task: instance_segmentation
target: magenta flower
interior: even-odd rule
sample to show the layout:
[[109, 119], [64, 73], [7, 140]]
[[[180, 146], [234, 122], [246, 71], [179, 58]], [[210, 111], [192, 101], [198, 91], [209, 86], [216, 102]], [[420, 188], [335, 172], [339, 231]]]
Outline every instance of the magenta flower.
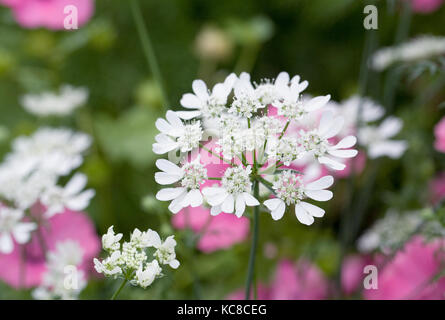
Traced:
[[439, 9], [443, 3], [443, 0], [411, 0], [412, 2], [412, 9], [414, 12], [421, 13], [430, 13], [435, 11]]
[[435, 141], [434, 146], [436, 150], [441, 152], [445, 152], [445, 117], [443, 117], [435, 127], [434, 130], [435, 137]]
[[372, 259], [369, 256], [351, 255], [344, 260], [342, 268], [342, 272], [341, 283], [343, 292], [348, 295], [353, 293], [363, 287], [362, 285], [364, 277], [366, 276], [364, 273], [364, 267], [373, 263]]
[[196, 233], [202, 233], [197, 244], [198, 249], [205, 253], [209, 253], [218, 250], [229, 248], [235, 244], [245, 241], [249, 233], [249, 220], [245, 217], [237, 218], [236, 215], [223, 213], [217, 216], [212, 216], [208, 213], [211, 210], [200, 206], [195, 208], [186, 208], [182, 210], [172, 218], [172, 223], [175, 228], [180, 229], [190, 228]]
[[443, 267], [443, 240], [438, 240], [427, 243], [422, 237], [416, 236], [409, 242], [395, 256], [378, 274], [378, 289], [372, 289], [364, 290], [364, 298], [369, 299], [394, 300], [399, 299], [415, 299], [426, 300], [445, 299], [445, 278], [435, 279], [437, 275]]
[[78, 27], [87, 23], [91, 18], [94, 11], [94, 0], [0, 0], [0, 4], [10, 7], [17, 22], [24, 28], [36, 28], [43, 27], [52, 30], [59, 30], [64, 29], [64, 20], [69, 14], [64, 12], [65, 6], [72, 5], [77, 8]]
[[317, 300], [326, 299], [328, 292], [328, 282], [318, 267], [306, 260], [300, 260], [294, 265], [290, 260], [283, 260], [279, 263], [270, 291], [270, 300]]
[[87, 275], [92, 268], [93, 257], [97, 256], [101, 247], [100, 240], [90, 219], [86, 214], [67, 210], [64, 213], [55, 215], [48, 220], [46, 225], [40, 228], [41, 238], [34, 232], [30, 242], [22, 247], [16, 244], [14, 250], [11, 254], [0, 254], [0, 279], [15, 288], [28, 288], [40, 285], [42, 280], [42, 276], [46, 270], [46, 261], [42, 246], [44, 246], [50, 251], [55, 250], [57, 242], [69, 240], [77, 242], [83, 250], [83, 262], [80, 269]]
[[[272, 283], [268, 287], [261, 284], [258, 287], [258, 299], [273, 300], [315, 300], [326, 299], [328, 295], [328, 281], [318, 267], [305, 260], [300, 260], [295, 264], [288, 260], [282, 260], [279, 263]], [[244, 299], [244, 294], [241, 289], [229, 295], [226, 299], [233, 300], [239, 300]]]

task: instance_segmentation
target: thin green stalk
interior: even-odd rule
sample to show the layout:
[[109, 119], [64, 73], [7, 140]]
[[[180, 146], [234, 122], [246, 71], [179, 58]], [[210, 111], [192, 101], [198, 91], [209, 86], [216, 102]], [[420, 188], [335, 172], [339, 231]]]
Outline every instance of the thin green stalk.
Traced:
[[120, 286], [112, 296], [110, 299], [111, 300], [115, 300], [116, 298], [122, 290], [128, 281], [129, 280], [125, 279], [124, 280]]
[[155, 81], [156, 81], [160, 89], [165, 110], [168, 110], [170, 105], [167, 93], [164, 84], [162, 75], [152, 44], [147, 28], [142, 15], [139, 0], [130, 0], [130, 4], [132, 12], [133, 17], [137, 28], [143, 51]]
[[200, 148], [201, 148], [206, 151], [210, 153], [214, 156], [227, 163], [228, 164], [232, 165], [233, 164], [229, 161], [228, 161], [221, 156], [215, 153], [211, 150], [205, 147], [204, 145], [200, 144]]
[[282, 138], [287, 130], [288, 127], [290, 123], [290, 120], [288, 120], [287, 123], [286, 123], [284, 128], [281, 134], [278, 139], [279, 140]]
[[[245, 295], [245, 300], [250, 300], [251, 291], [253, 279], [254, 279], [255, 267], [256, 253], [258, 244], [259, 222], [259, 206], [255, 206], [253, 209], [253, 217], [254, 221], [253, 232], [252, 244], [251, 246], [249, 260], [247, 278], [246, 282]], [[255, 198], [259, 198], [259, 186], [258, 181], [254, 181], [253, 190]]]

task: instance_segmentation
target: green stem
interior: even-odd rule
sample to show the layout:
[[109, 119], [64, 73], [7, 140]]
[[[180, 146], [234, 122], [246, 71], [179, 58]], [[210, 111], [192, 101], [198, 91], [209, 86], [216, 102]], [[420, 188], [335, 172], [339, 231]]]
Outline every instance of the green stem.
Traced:
[[284, 135], [290, 123], [290, 120], [288, 120], [281, 134], [282, 135], [280, 135], [278, 140], [280, 140]]
[[115, 300], [116, 298], [122, 290], [128, 281], [129, 280], [125, 279], [124, 280], [120, 286], [112, 296], [110, 299], [111, 300]]
[[[248, 269], [245, 292], [245, 299], [250, 300], [251, 289], [254, 276], [255, 266], [256, 253], [258, 244], [259, 222], [259, 206], [255, 206], [253, 209], [253, 217], [254, 221], [253, 234], [252, 243], [249, 260]], [[259, 197], [259, 186], [258, 181], [254, 181], [253, 190], [255, 199]]]
[[232, 165], [233, 164], [229, 161], [228, 161], [221, 156], [215, 153], [211, 150], [205, 147], [204, 145], [200, 144], [200, 147], [204, 150], [210, 153], [214, 156], [227, 163], [228, 164]]
[[167, 111], [170, 105], [164, 84], [162, 76], [158, 62], [153, 48], [151, 40], [142, 15], [139, 3], [139, 0], [130, 0], [130, 2], [132, 13], [138, 32], [142, 47], [147, 61], [154, 78], [158, 85], [160, 89], [162, 97], [163, 102], [163, 106]]

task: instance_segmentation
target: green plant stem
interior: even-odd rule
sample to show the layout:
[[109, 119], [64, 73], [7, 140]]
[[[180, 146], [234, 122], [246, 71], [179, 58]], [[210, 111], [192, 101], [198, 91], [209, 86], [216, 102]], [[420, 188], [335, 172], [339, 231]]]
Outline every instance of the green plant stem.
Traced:
[[110, 299], [111, 300], [115, 300], [116, 298], [122, 290], [128, 281], [129, 280], [125, 279], [124, 280], [120, 286], [115, 292]]
[[[259, 206], [255, 206], [253, 209], [253, 224], [254, 222], [253, 230], [253, 234], [252, 243], [250, 251], [246, 284], [245, 293], [245, 299], [250, 300], [253, 278], [254, 280], [255, 267], [256, 253], [258, 244], [259, 222]], [[258, 181], [254, 181], [253, 190], [255, 198], [259, 198], [259, 186]]]
[[140, 39], [144, 54], [148, 63], [150, 69], [153, 75], [154, 79], [157, 83], [160, 89], [165, 110], [168, 110], [170, 105], [167, 93], [164, 84], [162, 75], [152, 44], [147, 28], [142, 15], [139, 0], [130, 0], [130, 4], [132, 13]]

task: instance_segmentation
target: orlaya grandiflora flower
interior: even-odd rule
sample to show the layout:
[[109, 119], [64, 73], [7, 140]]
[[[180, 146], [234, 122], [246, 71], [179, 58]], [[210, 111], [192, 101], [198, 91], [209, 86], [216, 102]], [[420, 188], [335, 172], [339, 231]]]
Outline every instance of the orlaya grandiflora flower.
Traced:
[[235, 213], [236, 217], [241, 217], [243, 215], [246, 206], [259, 206], [259, 201], [250, 194], [252, 184], [250, 180], [251, 167], [249, 165], [245, 168], [239, 166], [237, 167], [232, 167], [227, 169], [224, 174], [221, 181], [221, 186], [204, 188], [203, 193], [206, 197], [207, 201], [211, 207], [210, 214], [216, 215], [222, 212], [229, 213]]
[[80, 211], [85, 209], [89, 205], [90, 201], [95, 195], [95, 191], [91, 189], [82, 191], [85, 187], [87, 183], [87, 179], [86, 175], [77, 172], [63, 188], [57, 185], [53, 185], [43, 192], [40, 201], [47, 208], [45, 214], [46, 217], [50, 217], [57, 213], [63, 212], [64, 208], [67, 208], [74, 211]]
[[355, 136], [347, 136], [334, 145], [329, 142], [329, 140], [339, 133], [343, 126], [344, 122], [343, 117], [339, 116], [334, 116], [334, 112], [328, 111], [322, 114], [318, 128], [310, 131], [302, 131], [300, 134], [300, 144], [305, 150], [305, 151], [313, 154], [320, 164], [323, 164], [334, 170], [343, 170], [346, 166], [345, 164], [334, 159], [331, 157], [344, 158], [351, 158], [357, 155], [358, 151], [350, 148], [356, 144], [357, 140]]
[[331, 199], [333, 194], [330, 190], [324, 190], [328, 188], [332, 185], [334, 180], [332, 176], [325, 176], [315, 181], [306, 184], [301, 176], [291, 170], [281, 171], [281, 173], [273, 184], [272, 188], [274, 189], [276, 198], [267, 200], [263, 203], [271, 212], [272, 217], [274, 220], [278, 220], [282, 218], [285, 212], [286, 206], [294, 205], [296, 217], [302, 224], [311, 225], [314, 221], [314, 217], [322, 217], [325, 212], [324, 210], [303, 200], [308, 198], [319, 201], [327, 201]]
[[172, 201], [168, 208], [174, 213], [179, 212], [182, 208], [190, 206], [195, 207], [202, 205], [203, 199], [200, 189], [201, 184], [203, 184], [207, 178], [207, 170], [200, 162], [200, 158], [199, 156], [191, 162], [186, 163], [181, 167], [165, 159], [160, 159], [156, 161], [156, 166], [163, 172], [157, 172], [155, 175], [156, 182], [162, 185], [167, 185], [176, 183], [180, 181], [180, 187], [170, 188], [165, 188], [159, 191], [156, 196], [157, 199], [163, 201]]
[[406, 141], [398, 140], [389, 140], [399, 133], [403, 125], [402, 120], [395, 117], [388, 117], [378, 126], [366, 126], [359, 129], [358, 133], [359, 143], [367, 147], [367, 152], [370, 158], [377, 158], [383, 156], [387, 156], [391, 158], [399, 158], [404, 153], [407, 148], [407, 144]]
[[[203, 82], [197, 80], [193, 84], [195, 95], [184, 95], [183, 101], [188, 109], [195, 107], [195, 113], [187, 113], [186, 119], [191, 119], [193, 115], [201, 118], [202, 122], [183, 123], [178, 115], [171, 111], [167, 112], [167, 120], [159, 119], [156, 125], [161, 132], [157, 137], [153, 147], [154, 152], [160, 154], [180, 150], [185, 159], [185, 152], [210, 153], [220, 166], [220, 171], [213, 176], [207, 176], [202, 169], [211, 164], [209, 159], [201, 158], [200, 170], [185, 174], [184, 169], [166, 160], [157, 161], [157, 167], [163, 171], [157, 173], [155, 179], [161, 184], [181, 183], [178, 187], [167, 188], [158, 192], [157, 199], [165, 201], [171, 201], [169, 208], [174, 213], [189, 205], [198, 206], [207, 203], [211, 208], [210, 213], [215, 216], [221, 212], [234, 214], [239, 217], [243, 215], [247, 206], [258, 207], [263, 196], [260, 192], [261, 185], [272, 188], [267, 179], [262, 177], [269, 173], [273, 179], [278, 175], [277, 168], [305, 159], [320, 166], [341, 170], [347, 166], [341, 160], [354, 157], [358, 151], [351, 149], [357, 141], [354, 136], [343, 137], [338, 135], [344, 123], [341, 116], [336, 117], [330, 112], [325, 113], [331, 95], [326, 95], [304, 100], [301, 96], [302, 91], [306, 89], [308, 83], [296, 76], [291, 79], [287, 73], [281, 72], [275, 80], [264, 79], [258, 84], [252, 84], [249, 74], [243, 73], [236, 79], [229, 78], [233, 85], [233, 90], [226, 91], [222, 89], [230, 87], [227, 82], [217, 85], [210, 93]], [[307, 204], [298, 206], [300, 219], [308, 224], [311, 217], [321, 214]], [[315, 185], [311, 185], [302, 195], [322, 200], [332, 197], [330, 191], [319, 189], [310, 190]], [[214, 113], [207, 108], [212, 96], [218, 92], [219, 97], [218, 112]], [[202, 144], [204, 130], [215, 139], [210, 150]], [[200, 183], [204, 180], [217, 180], [216, 185], [201, 189]], [[306, 177], [309, 170], [307, 165], [303, 173]], [[295, 195], [295, 202], [302, 200]]]
[[180, 150], [182, 152], [190, 151], [199, 146], [199, 143], [202, 138], [203, 132], [201, 128], [200, 121], [195, 121], [188, 124], [183, 123], [177, 113], [169, 110], [166, 114], [166, 120], [161, 118], [156, 121], [156, 126], [161, 133], [155, 137], [156, 141], [153, 145], [153, 152], [157, 154], [163, 154], [172, 151]]
[[14, 244], [13, 239], [19, 244], [23, 244], [29, 241], [31, 236], [31, 232], [35, 230], [37, 227], [36, 223], [23, 221], [24, 213], [22, 210], [7, 207], [0, 204], [0, 253], [8, 254], [12, 252], [14, 248]]
[[193, 80], [192, 87], [194, 94], [190, 93], [184, 94], [180, 102], [182, 106], [188, 109], [198, 109], [191, 111], [178, 111], [177, 113], [180, 118], [187, 120], [201, 116], [212, 117], [212, 118], [217, 117], [221, 114], [226, 106], [228, 97], [232, 89], [233, 85], [237, 79], [236, 75], [232, 73], [227, 77], [223, 83], [218, 83], [213, 87], [211, 93], [208, 89], [206, 84], [201, 80]]

